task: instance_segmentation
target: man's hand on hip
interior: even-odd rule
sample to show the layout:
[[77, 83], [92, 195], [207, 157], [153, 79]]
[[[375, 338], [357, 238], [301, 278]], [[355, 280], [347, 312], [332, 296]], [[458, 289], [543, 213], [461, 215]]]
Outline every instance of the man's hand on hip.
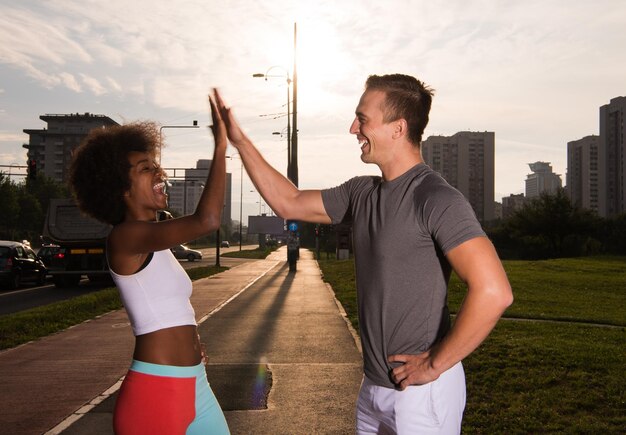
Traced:
[[394, 383], [402, 390], [411, 385], [421, 385], [426, 384], [435, 380], [439, 377], [432, 365], [430, 350], [421, 354], [415, 355], [390, 355], [387, 362], [394, 363], [403, 363], [392, 370], [391, 377]]

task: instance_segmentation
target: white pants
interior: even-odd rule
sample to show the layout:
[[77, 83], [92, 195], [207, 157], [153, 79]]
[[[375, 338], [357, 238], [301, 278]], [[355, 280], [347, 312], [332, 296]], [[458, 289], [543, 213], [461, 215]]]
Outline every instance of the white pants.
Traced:
[[461, 430], [461, 424], [466, 398], [465, 377], [462, 365], [460, 362], [441, 375], [438, 379], [428, 384], [417, 386], [409, 386], [403, 391], [378, 386], [364, 376], [357, 403], [356, 418], [357, 435], [374, 434], [459, 434]]

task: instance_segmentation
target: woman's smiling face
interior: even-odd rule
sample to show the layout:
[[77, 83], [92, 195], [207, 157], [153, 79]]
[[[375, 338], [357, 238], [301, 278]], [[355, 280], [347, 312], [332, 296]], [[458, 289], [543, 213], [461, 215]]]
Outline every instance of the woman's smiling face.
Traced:
[[165, 191], [165, 182], [166, 176], [162, 169], [156, 161], [154, 155], [142, 152], [130, 152], [128, 158], [130, 166], [129, 177], [131, 183], [131, 187], [125, 194], [125, 198], [128, 210], [133, 210], [136, 218], [153, 219], [155, 211], [167, 208], [167, 195]]

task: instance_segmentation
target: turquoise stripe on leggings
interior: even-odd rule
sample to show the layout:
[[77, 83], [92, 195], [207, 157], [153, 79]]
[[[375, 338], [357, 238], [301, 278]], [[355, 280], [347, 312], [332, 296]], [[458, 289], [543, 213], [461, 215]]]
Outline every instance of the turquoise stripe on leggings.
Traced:
[[135, 360], [133, 360], [129, 370], [132, 370], [141, 373], [158, 376], [165, 376], [169, 377], [182, 378], [196, 377], [205, 373], [205, 367], [203, 363], [193, 366], [175, 366], [156, 364]]

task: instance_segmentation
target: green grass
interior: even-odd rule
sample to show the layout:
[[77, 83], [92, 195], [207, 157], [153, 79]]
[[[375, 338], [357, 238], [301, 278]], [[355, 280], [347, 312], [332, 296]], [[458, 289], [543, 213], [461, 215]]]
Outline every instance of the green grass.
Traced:
[[[489, 337], [477, 350], [464, 360], [467, 380], [468, 396], [462, 433], [475, 434], [597, 433], [623, 433], [626, 426], [626, 392], [624, 380], [626, 363], [626, 257], [592, 257], [588, 258], [538, 261], [505, 261], [504, 265], [514, 290], [515, 301]], [[321, 260], [320, 264], [326, 281], [330, 283], [353, 324], [358, 329], [353, 261]], [[449, 301], [452, 312], [457, 310], [466, 292], [457, 277], [451, 280]], [[620, 327], [585, 325], [583, 321]]]
[[623, 433], [626, 426], [626, 415], [624, 378], [626, 356], [624, 328], [605, 328], [567, 323], [549, 323], [502, 320], [486, 341], [464, 361], [468, 395], [463, 427], [463, 433], [495, 434], [580, 433], [594, 434]]
[[[66, 300], [0, 317], [0, 350], [10, 348], [49, 335], [108, 312], [122, 308], [122, 304], [117, 289], [112, 287]], [[219, 268], [213, 267], [200, 267], [188, 269], [187, 272], [191, 279], [195, 280], [221, 272], [228, 268], [223, 267]]]
[[320, 259], [318, 262], [322, 271], [324, 281], [330, 283], [337, 298], [341, 302], [348, 317], [356, 331], [359, 331], [358, 312], [355, 283], [354, 262], [352, 259], [348, 260], [332, 260]]
[[[626, 257], [585, 257], [587, 258], [558, 259], [539, 261], [505, 261], [504, 266], [514, 292], [515, 302], [506, 312], [504, 316], [521, 318], [599, 323], [622, 326], [626, 326]], [[465, 294], [465, 287], [454, 274], [450, 283], [450, 295], [449, 300], [451, 311], [456, 312]]]
[[250, 250], [250, 249], [239, 251], [233, 251], [219, 255], [222, 257], [243, 258], [250, 259], [264, 259], [272, 252], [277, 249], [274, 247], [267, 247], [263, 249], [258, 248]]

